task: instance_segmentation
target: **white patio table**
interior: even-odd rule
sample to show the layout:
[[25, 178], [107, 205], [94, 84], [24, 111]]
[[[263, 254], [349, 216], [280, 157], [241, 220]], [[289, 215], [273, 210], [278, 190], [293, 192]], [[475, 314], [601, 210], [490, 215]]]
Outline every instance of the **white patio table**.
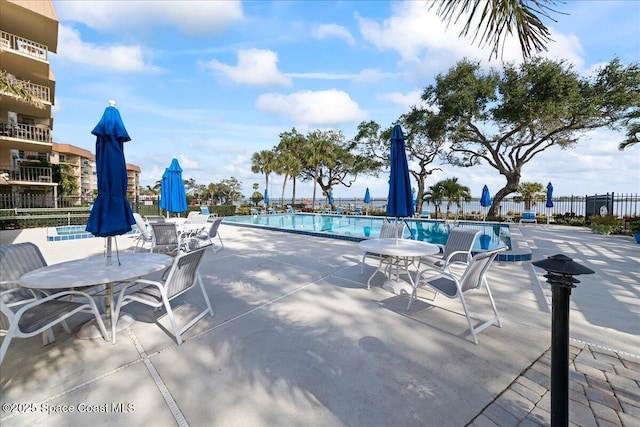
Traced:
[[[125, 253], [112, 256], [112, 265], [106, 265], [106, 256], [97, 256], [69, 261], [51, 265], [34, 270], [20, 277], [19, 284], [24, 287], [39, 289], [65, 289], [91, 286], [106, 285], [107, 289], [106, 305], [107, 305], [108, 320], [110, 320], [113, 305], [111, 287], [113, 283], [143, 276], [169, 267], [173, 261], [171, 257], [163, 254], [153, 253]], [[99, 338], [101, 335], [93, 320], [93, 327], [90, 321], [82, 327], [77, 336], [83, 339]], [[129, 326], [135, 321], [132, 316], [127, 317], [121, 316], [117, 326], [120, 331]], [[110, 323], [106, 327], [110, 332]]]
[[[440, 249], [437, 245], [426, 242], [406, 239], [384, 238], [378, 238], [359, 241], [359, 246], [363, 251], [363, 264], [367, 253], [373, 253], [378, 254], [396, 259], [396, 280], [392, 280], [390, 273], [389, 279], [383, 283], [383, 288], [400, 296], [403, 291], [411, 295], [413, 291], [414, 283], [409, 268], [409, 259], [439, 253]], [[370, 282], [374, 275], [379, 271], [385, 274], [388, 269], [391, 274], [392, 263], [388, 264], [384, 271], [382, 268], [383, 261], [379, 265], [369, 278], [367, 282], [367, 289], [370, 289]], [[399, 260], [404, 261], [404, 268], [410, 283], [399, 280]]]

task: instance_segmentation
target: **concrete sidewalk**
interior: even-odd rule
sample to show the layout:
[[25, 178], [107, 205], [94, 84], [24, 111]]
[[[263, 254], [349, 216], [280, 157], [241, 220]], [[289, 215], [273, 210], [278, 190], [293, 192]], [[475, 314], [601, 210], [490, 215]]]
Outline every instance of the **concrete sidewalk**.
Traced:
[[[479, 335], [480, 345], [474, 345], [458, 302], [439, 297], [434, 307], [429, 290], [420, 291], [421, 300], [406, 313], [407, 297], [391, 295], [379, 287], [384, 278], [378, 274], [368, 292], [365, 285], [373, 266], [360, 275], [360, 252], [356, 243], [223, 225], [220, 230], [226, 249], [215, 254], [207, 252], [201, 271], [216, 317], [206, 317], [185, 334], [186, 342], [179, 347], [161, 327], [169, 326], [166, 317], [134, 304], [126, 307], [138, 319], [131, 329], [118, 334], [115, 346], [102, 340], [83, 341], [56, 329], [56, 342], [44, 347], [40, 337], [13, 340], [0, 374], [3, 409], [0, 418], [1, 425], [143, 425], [242, 426], [359, 425], [374, 426], [544, 425], [549, 423], [549, 371], [550, 321], [545, 284], [540, 289], [535, 279], [542, 276], [527, 263], [495, 263], [488, 275], [504, 327], [491, 327]], [[583, 276], [572, 296], [571, 422], [577, 425], [640, 425], [639, 360], [640, 299], [638, 295], [640, 248], [631, 238], [596, 236], [587, 230], [557, 227], [526, 226], [519, 228], [532, 249], [534, 260], [562, 252], [597, 271], [594, 276]], [[103, 238], [47, 243], [45, 230], [0, 233], [1, 243], [32, 241], [40, 246], [49, 264], [103, 251]], [[475, 318], [481, 319], [490, 312], [485, 296], [478, 292], [467, 301]], [[202, 303], [195, 292], [186, 294], [176, 313], [179, 322]], [[117, 238], [121, 252], [130, 250], [133, 241], [127, 237]]]

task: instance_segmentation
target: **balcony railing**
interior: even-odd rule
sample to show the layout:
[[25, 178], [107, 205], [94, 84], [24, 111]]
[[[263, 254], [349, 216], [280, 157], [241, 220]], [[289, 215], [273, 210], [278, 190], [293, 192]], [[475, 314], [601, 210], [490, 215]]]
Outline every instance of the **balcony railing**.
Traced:
[[29, 82], [25, 82], [25, 87], [29, 93], [30, 93], [35, 97], [43, 101], [44, 102], [51, 103], [50, 94], [50, 88], [48, 87]]
[[51, 143], [51, 133], [50, 129], [41, 125], [11, 124], [0, 120], [0, 136], [4, 136], [9, 137], [44, 143]]
[[22, 166], [14, 167], [6, 165], [0, 165], [0, 172], [9, 184], [20, 182], [37, 183], [41, 183], [45, 182], [50, 183], [52, 182], [52, 167], [32, 166]]
[[45, 45], [20, 37], [13, 34], [2, 31], [0, 31], [0, 45], [4, 48], [14, 50], [44, 61], [48, 61], [48, 47]]

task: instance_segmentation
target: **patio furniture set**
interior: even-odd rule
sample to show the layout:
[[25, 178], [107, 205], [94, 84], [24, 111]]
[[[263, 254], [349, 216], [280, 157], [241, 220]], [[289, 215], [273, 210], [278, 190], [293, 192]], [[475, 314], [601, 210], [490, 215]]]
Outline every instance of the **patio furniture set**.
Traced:
[[[27, 338], [43, 333], [43, 345], [54, 341], [53, 326], [61, 323], [67, 333], [71, 332], [65, 320], [80, 312], [93, 314], [91, 321], [82, 326], [77, 336], [81, 338], [102, 338], [115, 344], [117, 332], [131, 325], [135, 320], [121, 311], [126, 304], [136, 302], [156, 308], [164, 308], [171, 323], [175, 340], [181, 345], [183, 333], [208, 314], [213, 316], [214, 312], [198, 271], [205, 251], [211, 247], [214, 254], [224, 247], [218, 229], [222, 218], [192, 226], [201, 218], [193, 218], [180, 224], [151, 217], [146, 224], [139, 215], [134, 214], [139, 229], [138, 242], [133, 253], [116, 254], [109, 266], [104, 256], [89, 257], [48, 266], [39, 248], [34, 243], [0, 244], [0, 334], [5, 335], [0, 350], [0, 365], [13, 338]], [[173, 314], [171, 301], [198, 285], [207, 307], [184, 326], [179, 327]], [[165, 269], [160, 280], [150, 280], [145, 276]], [[138, 252], [146, 242], [151, 244], [150, 252]], [[212, 241], [217, 237], [220, 246]]]

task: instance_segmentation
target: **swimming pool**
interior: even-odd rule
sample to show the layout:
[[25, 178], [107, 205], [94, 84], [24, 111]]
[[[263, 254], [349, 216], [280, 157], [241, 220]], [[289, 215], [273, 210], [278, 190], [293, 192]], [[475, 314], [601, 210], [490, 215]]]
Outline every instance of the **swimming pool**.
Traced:
[[[49, 228], [47, 230], [47, 241], [59, 241], [92, 238], [96, 236], [86, 231], [86, 225], [74, 225], [72, 226], [62, 226], [53, 228], [53, 230]], [[135, 234], [137, 229], [135, 225], [132, 226], [132, 231], [125, 234]]]
[[[273, 230], [353, 241], [360, 241], [367, 238], [375, 238], [379, 237], [381, 227], [386, 218], [380, 217], [345, 215], [323, 215], [298, 213], [296, 214], [280, 214], [224, 217], [224, 223], [242, 226], [261, 228]], [[484, 250], [504, 246], [511, 249], [511, 236], [509, 226], [504, 224], [477, 222], [464, 222], [456, 225], [460, 227], [478, 229], [481, 233], [474, 244], [474, 250]], [[455, 225], [441, 221], [414, 219], [399, 219], [407, 224], [406, 237], [431, 243], [442, 244], [446, 242], [450, 229]]]

